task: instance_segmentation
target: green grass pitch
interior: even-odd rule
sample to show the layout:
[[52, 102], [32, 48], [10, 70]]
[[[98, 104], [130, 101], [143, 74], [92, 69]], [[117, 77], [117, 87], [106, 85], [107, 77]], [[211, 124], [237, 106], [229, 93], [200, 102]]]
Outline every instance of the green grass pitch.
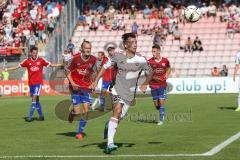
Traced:
[[[206, 152], [240, 131], [240, 113], [233, 110], [236, 106], [237, 95], [233, 94], [198, 94], [194, 95], [169, 95], [165, 106], [167, 115], [164, 126], [157, 126], [153, 121], [155, 117], [158, 119], [158, 113], [153, 106], [151, 98], [138, 98], [136, 106], [131, 108], [127, 117], [120, 124], [115, 139], [116, 144], [120, 146], [118, 150], [113, 152], [112, 155], [166, 154], [194, 154]], [[70, 98], [67, 96], [42, 96], [41, 101], [45, 118], [44, 122], [38, 121], [34, 121], [30, 123], [25, 122], [23, 118], [28, 114], [30, 99], [29, 97], [0, 97], [0, 156], [16, 156], [41, 155], [45, 156], [58, 155], [66, 156], [79, 155], [104, 155], [103, 150], [105, 143], [103, 139], [103, 131], [104, 123], [111, 117], [111, 112], [105, 114], [88, 122], [87, 127], [85, 131], [87, 135], [84, 140], [80, 141], [75, 139], [75, 133], [78, 123], [69, 124], [68, 122], [58, 119], [55, 113], [55, 106], [59, 101]], [[214, 156], [206, 157], [147, 157], [93, 158], [66, 158], [69, 159], [149, 159], [180, 160], [180, 159], [199, 160], [227, 160], [240, 159], [240, 138], [238, 140], [229, 145]], [[37, 158], [40, 159], [67, 159], [65, 158]], [[35, 158], [20, 158], [23, 159], [37, 159]]]

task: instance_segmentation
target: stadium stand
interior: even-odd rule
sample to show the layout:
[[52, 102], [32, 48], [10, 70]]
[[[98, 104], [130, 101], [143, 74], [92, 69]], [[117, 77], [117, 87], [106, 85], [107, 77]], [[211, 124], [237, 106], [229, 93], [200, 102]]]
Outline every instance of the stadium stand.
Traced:
[[[161, 26], [165, 25], [164, 21], [168, 21], [166, 28], [175, 20], [181, 32], [181, 45], [178, 40], [172, 42], [173, 36], [166, 33], [166, 40], [162, 47], [162, 55], [169, 58], [172, 66], [178, 74], [177, 75], [182, 77], [203, 76], [211, 76], [211, 69], [216, 66], [220, 68], [224, 64], [229, 68], [229, 76], [232, 76], [235, 63], [234, 63], [236, 54], [240, 49], [240, 33], [235, 33], [234, 37], [230, 38], [227, 35], [227, 21], [235, 15], [228, 14], [224, 16], [224, 20], [222, 20], [222, 12], [219, 10], [216, 14], [216, 18], [204, 16], [196, 23], [185, 23], [182, 19], [182, 10], [185, 7], [181, 7], [181, 9], [172, 9], [173, 16], [167, 20], [168, 16], [162, 19], [154, 18], [144, 19], [142, 11], [137, 12], [136, 19], [129, 18], [129, 14], [116, 14], [113, 19], [123, 19], [125, 27], [125, 32], [131, 32], [131, 26], [135, 21], [139, 27], [138, 32], [138, 52], [147, 57], [151, 57], [151, 47], [153, 43], [154, 34], [153, 34], [155, 28], [161, 29]], [[88, 26], [79, 25], [77, 26], [72, 39], [73, 43], [77, 46], [85, 39], [91, 41], [93, 46], [92, 52], [96, 54], [99, 50], [103, 50], [106, 43], [113, 42], [120, 46], [121, 36], [124, 32], [123, 30], [111, 30], [111, 27], [107, 29], [104, 25], [100, 25], [96, 31], [90, 31]], [[185, 41], [189, 36], [193, 41], [197, 35], [202, 43], [204, 50], [200, 52], [196, 51], [192, 53], [185, 53], [184, 50], [180, 50], [180, 46], [184, 46]], [[145, 26], [153, 33], [146, 34], [141, 34], [143, 26]], [[88, 14], [85, 18], [89, 21], [97, 16], [92, 17]], [[170, 13], [164, 8], [165, 16]], [[108, 24], [111, 25], [112, 20], [109, 20]], [[236, 18], [235, 18], [236, 22], [240, 21]], [[163, 32], [167, 32], [165, 28]]]

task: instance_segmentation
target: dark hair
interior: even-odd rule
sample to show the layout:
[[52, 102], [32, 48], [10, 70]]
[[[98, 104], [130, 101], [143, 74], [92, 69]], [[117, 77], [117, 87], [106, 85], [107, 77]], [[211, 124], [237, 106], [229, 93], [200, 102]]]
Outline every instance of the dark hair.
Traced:
[[92, 44], [89, 42], [91, 41], [88, 41], [84, 39], [81, 45], [81, 48], [83, 48], [84, 43]]
[[128, 38], [136, 38], [136, 35], [133, 33], [126, 33], [122, 35], [122, 40], [124, 44], [127, 42]]
[[108, 47], [107, 51], [110, 51], [116, 48], [112, 47]]
[[30, 53], [31, 52], [34, 50], [38, 50], [39, 49], [35, 46], [34, 46], [30, 49]]
[[152, 47], [152, 49], [155, 48], [161, 50], [160, 46], [158, 44], [154, 44]]

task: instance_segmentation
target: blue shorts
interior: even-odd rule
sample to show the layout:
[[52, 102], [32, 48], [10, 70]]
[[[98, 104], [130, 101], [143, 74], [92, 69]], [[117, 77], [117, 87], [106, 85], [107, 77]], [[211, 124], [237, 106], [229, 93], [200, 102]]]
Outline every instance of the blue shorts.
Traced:
[[41, 84], [38, 84], [30, 86], [29, 85], [30, 89], [30, 95], [33, 96], [34, 95], [39, 96], [40, 94], [41, 88]]
[[102, 90], [108, 90], [112, 82], [113, 81], [102, 81]]
[[158, 87], [160, 88], [156, 88], [152, 89], [151, 87], [151, 94], [153, 98], [154, 102], [156, 100], [163, 99], [163, 100], [167, 99], [166, 88], [167, 87]]
[[80, 104], [81, 103], [89, 103], [89, 105], [92, 101], [92, 99], [89, 91], [87, 90], [81, 90], [79, 91], [73, 91], [73, 93], [71, 95], [72, 101], [74, 106], [76, 106]]

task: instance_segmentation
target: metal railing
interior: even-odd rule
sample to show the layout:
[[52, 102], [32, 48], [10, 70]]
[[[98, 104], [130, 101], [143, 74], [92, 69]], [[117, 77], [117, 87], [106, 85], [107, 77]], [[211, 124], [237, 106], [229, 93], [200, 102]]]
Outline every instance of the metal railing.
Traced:
[[[45, 57], [50, 61], [56, 63], [60, 61], [61, 57], [62, 54], [68, 42], [68, 41], [72, 36], [74, 30], [77, 23], [78, 16], [80, 15], [79, 12], [78, 7], [79, 9], [79, 5], [77, 0], [69, 0], [65, 6], [63, 7], [63, 11], [59, 19], [57, 25], [56, 23], [55, 29], [52, 36], [49, 40], [48, 43], [45, 48]], [[49, 78], [51, 71], [50, 69], [46, 71], [47, 73], [47, 77]]]

